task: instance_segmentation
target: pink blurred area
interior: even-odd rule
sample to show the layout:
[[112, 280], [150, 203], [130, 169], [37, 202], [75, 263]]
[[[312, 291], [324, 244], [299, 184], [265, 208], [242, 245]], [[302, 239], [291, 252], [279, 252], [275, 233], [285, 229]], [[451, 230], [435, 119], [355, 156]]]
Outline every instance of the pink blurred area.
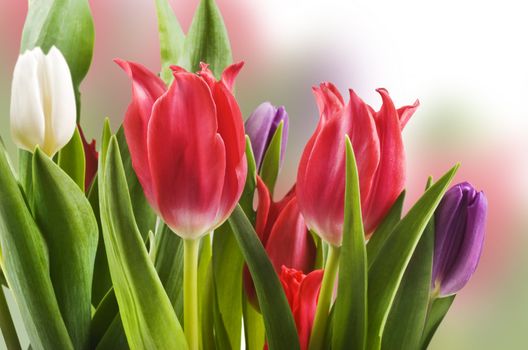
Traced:
[[[297, 166], [304, 144], [312, 133], [318, 118], [316, 106], [311, 95], [311, 86], [325, 80], [334, 81], [342, 92], [351, 87], [376, 108], [381, 104], [373, 89], [386, 86], [398, 106], [411, 103], [419, 97], [421, 106], [404, 131], [408, 166], [408, 192], [406, 208], [418, 198], [429, 175], [437, 179], [458, 161], [462, 165], [454, 182], [468, 181], [487, 195], [489, 203], [487, 236], [480, 265], [474, 277], [460, 294], [432, 346], [437, 349], [497, 348], [500, 339], [508, 337], [513, 347], [525, 337], [507, 322], [514, 313], [521, 324], [528, 322], [528, 300], [518, 300], [528, 288], [524, 264], [528, 265], [525, 234], [528, 185], [525, 180], [528, 172], [526, 160], [526, 111], [522, 109], [527, 87], [526, 50], [518, 52], [516, 36], [528, 30], [518, 30], [515, 12], [505, 9], [507, 5], [483, 8], [480, 16], [474, 16], [472, 1], [457, 6], [460, 13], [452, 14], [446, 9], [412, 1], [394, 3], [386, 1], [363, 2], [327, 1], [272, 1], [218, 0], [231, 40], [235, 62], [243, 59], [246, 63], [237, 86], [237, 93], [245, 117], [262, 101], [268, 100], [277, 105], [284, 104], [291, 115], [289, 145], [277, 195], [283, 194], [295, 181]], [[114, 128], [120, 124], [130, 97], [130, 86], [127, 78], [113, 62], [116, 57], [141, 62], [155, 72], [160, 68], [159, 49], [154, 0], [90, 0], [96, 29], [93, 65], [82, 87], [82, 122], [88, 136], [99, 139], [103, 118], [110, 117]], [[6, 143], [10, 145], [8, 125], [10, 79], [17, 56], [27, 4], [20, 0], [1, 0], [0, 6], [0, 133]], [[189, 26], [198, 0], [170, 0], [185, 32]], [[487, 23], [495, 19], [496, 12], [501, 14], [502, 31], [486, 34]], [[435, 11], [443, 12], [450, 23], [451, 29], [436, 22]], [[492, 330], [489, 335], [479, 336], [481, 330]], [[494, 327], [493, 318], [505, 326]], [[501, 47], [496, 54], [488, 47]]]

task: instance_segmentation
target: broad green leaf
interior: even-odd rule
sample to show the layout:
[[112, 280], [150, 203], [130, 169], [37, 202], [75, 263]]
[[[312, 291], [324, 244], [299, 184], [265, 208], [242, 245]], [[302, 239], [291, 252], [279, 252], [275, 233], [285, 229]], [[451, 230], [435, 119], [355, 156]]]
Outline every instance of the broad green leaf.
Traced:
[[430, 307], [428, 312], [426, 321], [421, 341], [421, 349], [426, 350], [435, 333], [455, 299], [456, 295], [453, 295], [448, 297], [442, 298], [436, 298], [430, 301]]
[[237, 205], [229, 219], [234, 234], [248, 267], [252, 277], [261, 310], [263, 315], [269, 349], [273, 350], [278, 349], [287, 349], [292, 350], [299, 349], [299, 343], [295, 323], [280, 281], [261, 243], [250, 222], [239, 205]]
[[199, 71], [199, 62], [204, 62], [208, 64], [214, 75], [218, 78], [226, 67], [232, 63], [232, 56], [230, 44], [227, 32], [220, 12], [214, 0], [201, 0], [194, 17], [184, 42], [184, 54], [180, 59], [180, 65], [191, 71]]
[[236, 239], [228, 222], [226, 222], [215, 231], [213, 238], [213, 266], [214, 286], [219, 315], [219, 319], [216, 324], [221, 326], [227, 336], [228, 344], [223, 344], [222, 348], [240, 349], [242, 314], [242, 294], [243, 290], [242, 285], [242, 271], [244, 264], [244, 260]]
[[205, 350], [215, 349], [214, 324], [214, 287], [212, 265], [213, 264], [209, 263], [206, 275], [205, 283], [203, 288], [200, 303], [199, 305], [201, 309], [200, 313], [201, 329], [201, 336], [200, 334], [202, 349]]
[[389, 312], [406, 268], [419, 241], [425, 228], [458, 168], [457, 164], [437, 182], [429, 188], [410, 210], [406, 216], [399, 222], [390, 236], [379, 252], [379, 257], [369, 269], [368, 284], [368, 324], [367, 349], [372, 350], [381, 349], [381, 339]]
[[46, 244], [28, 208], [23, 195], [11, 169], [5, 152], [1, 146], [0, 157], [0, 237], [1, 252], [0, 262], [10, 289], [13, 294], [22, 317], [30, 341], [34, 349], [74, 349], [60, 312], [50, 277], [50, 269]]
[[209, 275], [212, 256], [212, 246], [210, 233], [200, 239], [200, 245], [198, 261], [197, 281], [198, 295], [198, 314], [199, 322], [200, 346], [203, 348], [202, 344], [204, 335], [207, 339], [206, 342], [212, 345], [213, 341], [209, 342], [209, 337], [213, 334], [212, 322], [206, 319], [204, 323], [203, 316], [205, 315], [207, 319], [210, 319], [208, 312], [212, 312], [212, 304], [206, 306], [211, 308], [210, 310], [205, 309], [206, 305], [203, 305], [205, 301], [210, 301], [211, 295], [207, 295], [212, 285], [212, 275]]
[[5, 344], [9, 350], [20, 350], [21, 348], [20, 342], [16, 330], [11, 313], [9, 309], [7, 301], [5, 297], [5, 291], [0, 284], [0, 329], [2, 333], [3, 339]]
[[[434, 215], [427, 225], [409, 263], [402, 280], [390, 311], [382, 338], [382, 349], [392, 350], [393, 349], [418, 349], [419, 347], [427, 312], [431, 286], [432, 262], [434, 243]], [[433, 179], [429, 178], [426, 189], [430, 187]]]
[[[75, 348], [82, 349], [87, 345], [91, 318], [91, 292], [94, 263], [98, 240], [98, 226], [90, 204], [85, 196], [84, 189], [79, 187], [66, 173], [37, 147], [33, 159], [33, 173], [34, 207], [36, 221], [40, 228], [47, 245], [49, 255], [50, 275], [62, 315]], [[81, 183], [84, 188], [84, 177]]]
[[168, 86], [173, 81], [173, 77], [170, 66], [178, 63], [183, 51], [185, 37], [177, 18], [174, 13], [170, 5], [168, 0], [155, 0], [158, 23], [158, 28], [160, 47], [161, 60], [162, 64], [161, 77]]
[[88, 0], [28, 0], [28, 12], [23, 31], [21, 45], [21, 52], [40, 46], [46, 54], [53, 45], [61, 51], [69, 65], [76, 94], [78, 113], [78, 117], [80, 105], [79, 100], [79, 85], [86, 75], [92, 60], [94, 41], [94, 27]]
[[65, 147], [60, 150], [58, 159], [58, 163], [61, 169], [63, 169], [76, 184], [84, 191], [85, 181], [85, 155], [81, 137], [78, 128], [76, 128], [72, 138]]
[[244, 329], [246, 345], [246, 350], [260, 350], [263, 348], [265, 341], [265, 330], [263, 318], [261, 314], [249, 303], [245, 297], [244, 299], [243, 305], [244, 325]]
[[337, 349], [344, 349], [348, 347], [360, 350], [364, 349], [366, 344], [367, 318], [367, 261], [361, 210], [361, 203], [358, 172], [354, 154], [350, 140], [347, 135], [346, 140], [346, 176], [345, 209], [343, 231], [343, 236], [339, 269], [339, 276], [337, 296], [335, 303], [332, 333], [332, 348]]
[[18, 181], [22, 188], [24, 196], [31, 210], [32, 202], [33, 183], [32, 182], [32, 162], [33, 154], [25, 150], [19, 149], [18, 152]]
[[280, 168], [280, 159], [282, 142], [282, 138], [283, 122], [281, 121], [274, 134], [267, 149], [263, 159], [260, 171], [260, 175], [263, 181], [269, 189], [271, 195], [273, 195], [275, 186], [279, 172]]
[[257, 173], [256, 164], [254, 156], [252, 149], [250, 138], [246, 135], [246, 149], [247, 171], [247, 175], [244, 189], [239, 202], [240, 205], [253, 225], [255, 224], [256, 217], [256, 213], [253, 209], [253, 202], [256, 185], [256, 179]]
[[130, 349], [126, 338], [121, 319], [120, 315], [116, 315], [112, 322], [110, 326], [99, 343], [97, 345], [96, 350], [126, 350]]
[[90, 348], [96, 348], [97, 345], [101, 340], [109, 328], [113, 320], [119, 311], [117, 302], [114, 291], [112, 288], [104, 297], [96, 309], [93, 315], [91, 323], [90, 336]]
[[370, 268], [376, 259], [383, 245], [391, 234], [398, 223], [400, 221], [405, 197], [405, 191], [402, 192], [397, 199], [381, 223], [372, 235], [367, 244], [367, 249], [368, 267]]
[[187, 347], [185, 336], [167, 295], [151, 261], [134, 218], [123, 165], [116, 136], [112, 136], [109, 145], [106, 156], [100, 158], [104, 162], [100, 168], [105, 170], [99, 180], [101, 217], [103, 226], [103, 234], [109, 265], [110, 271], [123, 324], [129, 345], [133, 349], [157, 348], [162, 349], [178, 349]]

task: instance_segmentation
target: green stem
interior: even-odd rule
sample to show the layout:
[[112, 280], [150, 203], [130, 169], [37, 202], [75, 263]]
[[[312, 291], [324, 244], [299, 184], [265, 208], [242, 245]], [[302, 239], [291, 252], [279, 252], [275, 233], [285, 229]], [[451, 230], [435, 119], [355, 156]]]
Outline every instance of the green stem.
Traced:
[[21, 349], [19, 341], [8, 306], [6, 300], [3, 288], [0, 284], [0, 327], [6, 345], [8, 349], [12, 349], [17, 350]]
[[328, 317], [332, 299], [335, 279], [336, 277], [339, 264], [340, 248], [329, 244], [327, 260], [325, 266], [324, 274], [321, 288], [318, 300], [315, 316], [310, 339], [309, 350], [319, 350], [323, 348], [323, 343], [327, 326]]
[[198, 305], [197, 277], [198, 273], [198, 260], [200, 239], [185, 239], [184, 242], [184, 298], [184, 331], [187, 341], [189, 350], [199, 350], [199, 338]]

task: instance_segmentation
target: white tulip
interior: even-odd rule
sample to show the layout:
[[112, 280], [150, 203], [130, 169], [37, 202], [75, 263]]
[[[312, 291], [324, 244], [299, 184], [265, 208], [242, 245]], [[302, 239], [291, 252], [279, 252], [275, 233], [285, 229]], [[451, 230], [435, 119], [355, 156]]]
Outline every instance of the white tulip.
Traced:
[[65, 145], [69, 142], [75, 130], [76, 124], [76, 104], [71, 75], [67, 62], [61, 52], [54, 45], [46, 56], [39, 47], [27, 51], [20, 55], [15, 66], [12, 83], [10, 114], [11, 130], [12, 138], [18, 147], [33, 152], [37, 144], [47, 155], [52, 156]]

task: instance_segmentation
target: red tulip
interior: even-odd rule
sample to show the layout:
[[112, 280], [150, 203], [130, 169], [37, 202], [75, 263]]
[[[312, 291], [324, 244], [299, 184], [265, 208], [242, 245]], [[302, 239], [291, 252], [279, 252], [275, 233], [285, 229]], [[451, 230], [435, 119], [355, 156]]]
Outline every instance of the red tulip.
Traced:
[[173, 67], [174, 81], [168, 89], [158, 77], [139, 64], [120, 60], [115, 60], [131, 77], [133, 97], [126, 113], [124, 124], [125, 133], [132, 160], [132, 164], [149, 202], [172, 230], [183, 238], [195, 239], [212, 230], [223, 222], [233, 210], [240, 197], [246, 178], [245, 140], [242, 116], [238, 105], [231, 91], [234, 80], [243, 63], [232, 65], [225, 70], [220, 81], [216, 81], [205, 63], [198, 75], [190, 73], [179, 67]]
[[98, 161], [98, 153], [96, 150], [96, 142], [93, 138], [89, 144], [86, 139], [83, 131], [79, 123], [78, 125], [79, 131], [82, 141], [85, 157], [85, 191], [89, 191], [92, 183], [97, 173]]
[[[312, 270], [315, 264], [316, 248], [312, 237], [307, 228], [298, 206], [294, 187], [280, 202], [272, 202], [269, 191], [259, 176], [257, 179], [258, 203], [256, 225], [256, 231], [277, 273], [279, 274], [283, 265], [307, 272]], [[249, 299], [255, 306], [257, 301], [253, 283], [249, 271], [245, 267], [244, 274], [244, 285]]]
[[280, 275], [280, 280], [282, 284], [292, 312], [296, 324], [301, 350], [308, 349], [309, 342], [319, 294], [323, 276], [323, 270], [315, 270], [306, 275], [299, 271], [283, 266]]
[[306, 145], [299, 165], [297, 181], [297, 193], [301, 210], [308, 226], [330, 243], [337, 246], [341, 246], [342, 230], [344, 215], [345, 168], [345, 134], [349, 136], [352, 142], [358, 168], [363, 218], [366, 233], [371, 233], [385, 215], [403, 189], [405, 180], [405, 156], [401, 133], [403, 128], [418, 106], [418, 101], [413, 105], [396, 109], [386, 90], [378, 89], [383, 102], [380, 111], [376, 112], [359, 98], [352, 90], [348, 91], [351, 99], [347, 105], [335, 86], [330, 83], [324, 83], [313, 89], [320, 113], [320, 121], [314, 133]]

